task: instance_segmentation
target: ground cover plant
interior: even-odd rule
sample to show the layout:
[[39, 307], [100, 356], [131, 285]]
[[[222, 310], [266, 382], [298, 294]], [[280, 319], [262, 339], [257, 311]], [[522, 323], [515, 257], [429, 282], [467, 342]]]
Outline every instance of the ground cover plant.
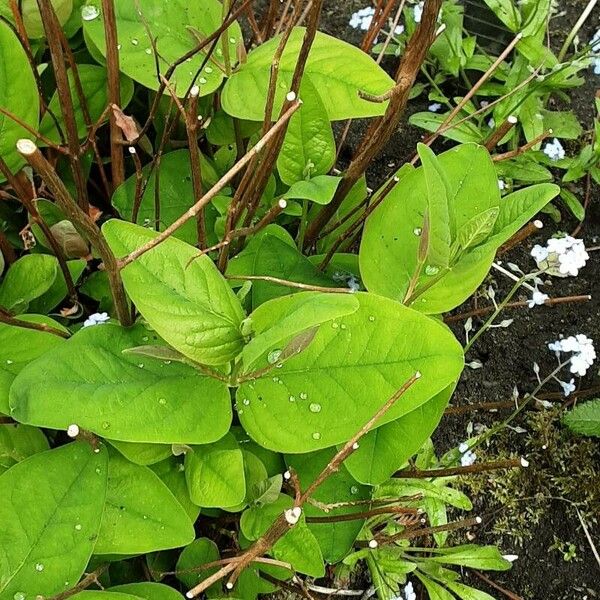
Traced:
[[[579, 39], [596, 3], [584, 6], [556, 49], [547, 42], [556, 8], [544, 0], [487, 2], [478, 7], [507, 39], [495, 48], [467, 25], [468, 9], [453, 0], [379, 2], [347, 13], [348, 28], [365, 32], [359, 47], [321, 30], [329, 5], [321, 0], [260, 3], [246, 0], [188, 2], [153, 0], [0, 0], [0, 599], [155, 600], [202, 597], [247, 600], [282, 591], [307, 597], [376, 595], [380, 599], [482, 600], [512, 594], [480, 571], [507, 571], [518, 557], [494, 544], [474, 543], [482, 520], [461, 481], [464, 476], [528, 469], [529, 461], [520, 448], [477, 461], [528, 409], [549, 410], [548, 387], [576, 400], [597, 356], [586, 331], [551, 331], [546, 352], [558, 360], [547, 372], [532, 363], [533, 382], [517, 382], [506, 418], [436, 447], [436, 431], [463, 380], [484, 367], [478, 345], [512, 323], [505, 310], [590, 302], [589, 294], [552, 295], [551, 283], [576, 278], [594, 252], [580, 237], [599, 175], [599, 100], [587, 130], [568, 106], [570, 92], [583, 85], [599, 59], [599, 38]], [[594, 398], [556, 416], [577, 435], [598, 436], [599, 402]], [[559, 233], [538, 239], [521, 265], [498, 258], [540, 236], [540, 213], [559, 224]], [[381, 172], [381, 157], [410, 124], [423, 136]], [[592, 556], [599, 557], [592, 538], [593, 507], [574, 502]], [[555, 548], [571, 556], [560, 539]]]

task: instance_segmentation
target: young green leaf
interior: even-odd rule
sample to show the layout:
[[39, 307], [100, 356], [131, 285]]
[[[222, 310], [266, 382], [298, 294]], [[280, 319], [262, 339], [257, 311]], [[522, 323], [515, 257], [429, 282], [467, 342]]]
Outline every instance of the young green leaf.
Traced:
[[154, 464], [172, 456], [172, 449], [171, 445], [165, 444], [141, 443], [129, 442], [113, 440], [108, 440], [111, 445], [115, 448], [127, 459], [135, 464], [146, 466]]
[[40, 429], [15, 423], [0, 424], [0, 475], [14, 465], [30, 456], [49, 449], [48, 441], [46, 437]]
[[[207, 538], [198, 538], [185, 547], [178, 558], [176, 568], [178, 572], [177, 577], [187, 588], [191, 588], [218, 570], [218, 567], [213, 567], [205, 570], [196, 568], [201, 565], [213, 562], [219, 560], [220, 556], [218, 548], [214, 541]], [[207, 591], [210, 597], [214, 591], [221, 588], [217, 582]]]
[[430, 560], [444, 564], [449, 564], [484, 570], [504, 571], [511, 569], [511, 563], [503, 557], [496, 546], [480, 546], [471, 544], [448, 548], [442, 553], [432, 556]]
[[151, 336], [159, 343], [158, 337], [140, 325], [127, 329], [109, 323], [83, 328], [67, 342], [60, 345], [25, 367], [19, 374], [10, 391], [11, 415], [20, 422], [66, 430], [70, 424], [76, 424], [101, 436], [119, 441], [172, 444], [208, 443], [220, 438], [227, 432], [232, 421], [228, 388], [224, 382], [204, 375], [189, 366], [174, 362], [138, 357], [123, 350], [140, 345]]
[[452, 250], [453, 258], [463, 251], [475, 246], [484, 241], [492, 231], [500, 209], [497, 207], [493, 207], [473, 217], [458, 230], [457, 234], [452, 246]]
[[308, 180], [296, 181], [284, 195], [285, 198], [301, 200], [308, 200], [323, 205], [327, 204], [332, 200], [341, 179], [340, 177], [325, 175], [318, 175]]
[[[172, 346], [193, 360], [208, 365], [222, 365], [236, 356], [243, 346], [240, 325], [244, 315], [239, 301], [210, 258], [205, 255], [198, 256], [197, 249], [179, 240], [170, 238], [137, 259], [121, 271], [126, 290], [139, 311], [157, 332]], [[116, 256], [123, 256], [133, 251], [155, 237], [156, 233], [137, 225], [115, 220], [104, 223], [102, 230]]]
[[129, 594], [145, 600], [183, 600], [183, 596], [174, 588], [167, 585], [155, 582], [138, 582], [136, 583], [131, 583], [114, 586], [108, 589], [109, 592], [115, 592]]
[[95, 554], [138, 554], [183, 546], [191, 542], [194, 538], [193, 524], [186, 512], [167, 487], [151, 469], [131, 463], [112, 450], [108, 466], [108, 482], [104, 515], [94, 551]]
[[[356, 432], [376, 413], [378, 408], [418, 371], [423, 375], [383, 417], [380, 425], [398, 418], [424, 404], [457, 379], [463, 364], [462, 350], [450, 332], [442, 325], [393, 301], [372, 294], [356, 293], [361, 306], [357, 311], [319, 328], [313, 342], [301, 353], [283, 363], [282, 367], [269, 370], [254, 380], [243, 383], [236, 393], [241, 424], [258, 443], [270, 449], [293, 453], [308, 452], [343, 442]], [[266, 359], [263, 366], [270, 366]]]
[[578, 404], [574, 409], [566, 413], [562, 420], [566, 426], [576, 433], [591, 436], [600, 437], [600, 399], [597, 399]]
[[85, 569], [93, 550], [102, 517], [107, 486], [107, 451], [102, 447], [96, 453], [88, 443], [78, 442], [34, 455], [6, 471], [0, 478], [0, 521], [2, 525], [0, 531], [0, 597], [4, 598], [41, 596], [50, 597], [76, 585]]

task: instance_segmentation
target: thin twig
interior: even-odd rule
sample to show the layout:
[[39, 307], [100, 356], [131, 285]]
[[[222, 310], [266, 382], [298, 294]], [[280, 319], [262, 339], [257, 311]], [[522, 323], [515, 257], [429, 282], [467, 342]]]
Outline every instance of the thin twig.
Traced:
[[3, 307], [0, 307], [0, 322], [10, 325], [26, 329], [35, 330], [55, 335], [64, 338], [69, 338], [70, 336], [69, 332], [64, 331], [42, 323], [38, 323], [22, 320], [13, 316], [10, 311]]
[[508, 459], [487, 463], [480, 463], [467, 466], [462, 466], [424, 470], [405, 469], [395, 472], [391, 477], [398, 478], [427, 478], [446, 477], [458, 475], [465, 475], [486, 472], [494, 470], [520, 468], [525, 467], [523, 459]]
[[356, 292], [350, 288], [336, 287], [327, 287], [296, 282], [271, 276], [253, 275], [226, 275], [227, 279], [237, 280], [260, 281], [264, 281], [292, 288], [328, 293], [347, 294], [352, 294]]

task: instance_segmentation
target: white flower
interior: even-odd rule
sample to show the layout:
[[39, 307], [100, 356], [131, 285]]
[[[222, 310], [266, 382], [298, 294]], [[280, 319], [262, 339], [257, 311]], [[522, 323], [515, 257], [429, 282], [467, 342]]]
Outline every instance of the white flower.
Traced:
[[573, 377], [570, 381], [570, 382], [559, 381], [560, 386], [563, 390], [565, 397], [568, 397], [576, 388]]
[[584, 267], [589, 257], [584, 244], [583, 240], [574, 238], [568, 235], [558, 238], [554, 237], [547, 240], [545, 247], [536, 244], [530, 252], [537, 264], [538, 268], [545, 270], [550, 274], [561, 277], [572, 276], [577, 276], [580, 269]]
[[401, 35], [403, 32], [404, 34], [405, 29], [404, 25], [400, 24], [395, 27], [394, 34], [397, 35]]
[[416, 600], [417, 597], [413, 587], [412, 582], [409, 581], [404, 588], [404, 596], [405, 600]]
[[361, 9], [355, 13], [353, 13], [350, 20], [349, 25], [355, 29], [360, 29], [364, 31], [368, 30], [371, 24], [375, 11], [374, 7], [366, 7]]
[[543, 305], [549, 299], [548, 295], [543, 293], [536, 289], [533, 293], [532, 298], [528, 302], [528, 308], [532, 308], [537, 305]]
[[102, 324], [106, 322], [110, 319], [109, 315], [105, 312], [101, 313], [95, 313], [89, 316], [84, 322], [83, 327], [93, 326], [95, 325]]
[[495, 120], [492, 118], [490, 118], [488, 122], [488, 126], [492, 129], [496, 128], [495, 127]]
[[470, 450], [461, 455], [461, 466], [465, 467], [470, 466], [474, 464], [476, 460], [476, 454]]
[[500, 179], [498, 179], [498, 186], [501, 191], [505, 190], [506, 186], [506, 184], [504, 180]]
[[443, 106], [439, 103], [433, 103], [429, 105], [428, 110], [435, 113], [439, 111], [442, 107]]
[[570, 336], [548, 344], [548, 348], [556, 353], [557, 357], [562, 353], [572, 353], [573, 355], [570, 359], [570, 372], [583, 377], [596, 358], [596, 352], [593, 344], [593, 340], [582, 334], [578, 334], [575, 336]]
[[558, 139], [554, 138], [552, 142], [548, 142], [544, 147], [543, 151], [552, 161], [560, 160], [565, 158], [565, 151], [562, 145]]
[[423, 0], [416, 5], [414, 6], [413, 11], [414, 19], [415, 23], [420, 23], [421, 21], [423, 10], [424, 4]]
[[463, 442], [458, 446], [459, 452], [464, 453], [468, 451], [469, 450], [469, 446], [467, 442]]
[[591, 66], [593, 67], [595, 75], [600, 75], [600, 29], [596, 31], [596, 32], [590, 41], [592, 55], [591, 58]]

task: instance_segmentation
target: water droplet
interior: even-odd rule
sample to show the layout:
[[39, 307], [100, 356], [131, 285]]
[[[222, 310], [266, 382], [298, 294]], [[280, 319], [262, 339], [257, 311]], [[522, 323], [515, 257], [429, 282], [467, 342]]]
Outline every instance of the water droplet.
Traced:
[[26, 598], [26, 594], [23, 592], [16, 592], [13, 597], [14, 599], [15, 600], [25, 600]]
[[14, 361], [10, 359], [7, 359], [6, 362], [7, 365], [9, 365], [13, 364]]
[[147, 515], [143, 515], [143, 519], [146, 520], [148, 519], [148, 516]]
[[413, 234], [416, 236], [421, 236], [422, 232], [422, 228], [418, 227], [413, 230]]
[[356, 494], [359, 492], [359, 488], [356, 486], [352, 486], [350, 489], [351, 494], [355, 495]]
[[110, 422], [106, 421], [105, 420], [102, 424], [102, 428], [106, 430], [110, 428]]
[[235, 44], [236, 43], [236, 39], [233, 37], [232, 36], [229, 40], [229, 41], [231, 44]]
[[200, 77], [198, 80], [200, 84], [205, 84], [207, 83], [207, 79], [203, 77]]
[[164, 363], [166, 365], [170, 365], [172, 361], [170, 360], [165, 360]]
[[312, 434], [312, 438], [315, 440], [320, 440], [321, 438], [321, 434], [319, 432], [315, 432]]
[[117, 50], [121, 50], [122, 46], [123, 45], [119, 44], [117, 46]]
[[137, 366], [140, 368], [144, 368], [144, 364], [143, 363], [139, 363]]
[[274, 377], [272, 378], [273, 382], [277, 383], [279, 382], [279, 378], [278, 377]]
[[248, 406], [250, 404], [250, 400], [248, 398], [244, 398], [242, 402], [244, 404], [242, 405]]
[[97, 474], [101, 474], [101, 469], [98, 467], [96, 467], [95, 471]]
[[209, 67], [211, 66], [206, 66], [204, 70], [205, 72], [209, 74], [213, 72], [213, 68]]
[[145, 51], [146, 54], [150, 55], [152, 54], [152, 50], [151, 48], [147, 48]]
[[319, 413], [321, 410], [321, 405], [317, 403], [311, 403], [309, 406], [309, 410], [314, 413]]
[[296, 400], [295, 396], [291, 395], [289, 397], [289, 401], [291, 402], [295, 402]]
[[91, 5], [86, 5], [81, 8], [81, 16], [84, 21], [91, 21], [97, 18], [101, 14], [97, 6]]
[[307, 397], [307, 393], [303, 392], [302, 391], [299, 395], [301, 400], [306, 400], [308, 396]]
[[149, 336], [143, 336], [142, 339], [144, 342], [147, 342], [149, 338], [147, 337]]
[[344, 330], [348, 327], [344, 324], [341, 324], [341, 329]]
[[132, 38], [131, 40], [131, 44], [135, 46], [139, 45], [137, 44], [139, 43], [137, 38]]
[[36, 563], [35, 568], [36, 571], [41, 572], [44, 570], [44, 565], [41, 563]]
[[275, 349], [268, 353], [267, 360], [270, 364], [276, 364], [280, 357], [281, 357], [282, 351], [281, 349]]
[[75, 530], [80, 531], [82, 529], [82, 525], [78, 523], [78, 524], [75, 525]]
[[217, 48], [216, 53], [218, 56], [222, 56], [223, 54], [223, 52], [221, 48]]
[[161, 406], [165, 406], [167, 403], [166, 399], [164, 398], [160, 398], [158, 401], [158, 402]]
[[332, 328], [337, 329], [339, 326], [339, 324], [335, 322], [332, 323]]
[[425, 273], [428, 275], [435, 275], [439, 273], [439, 268], [431, 265], [427, 265], [425, 269]]
[[369, 316], [369, 321], [373, 322], [375, 321], [375, 317], [372, 315]]

